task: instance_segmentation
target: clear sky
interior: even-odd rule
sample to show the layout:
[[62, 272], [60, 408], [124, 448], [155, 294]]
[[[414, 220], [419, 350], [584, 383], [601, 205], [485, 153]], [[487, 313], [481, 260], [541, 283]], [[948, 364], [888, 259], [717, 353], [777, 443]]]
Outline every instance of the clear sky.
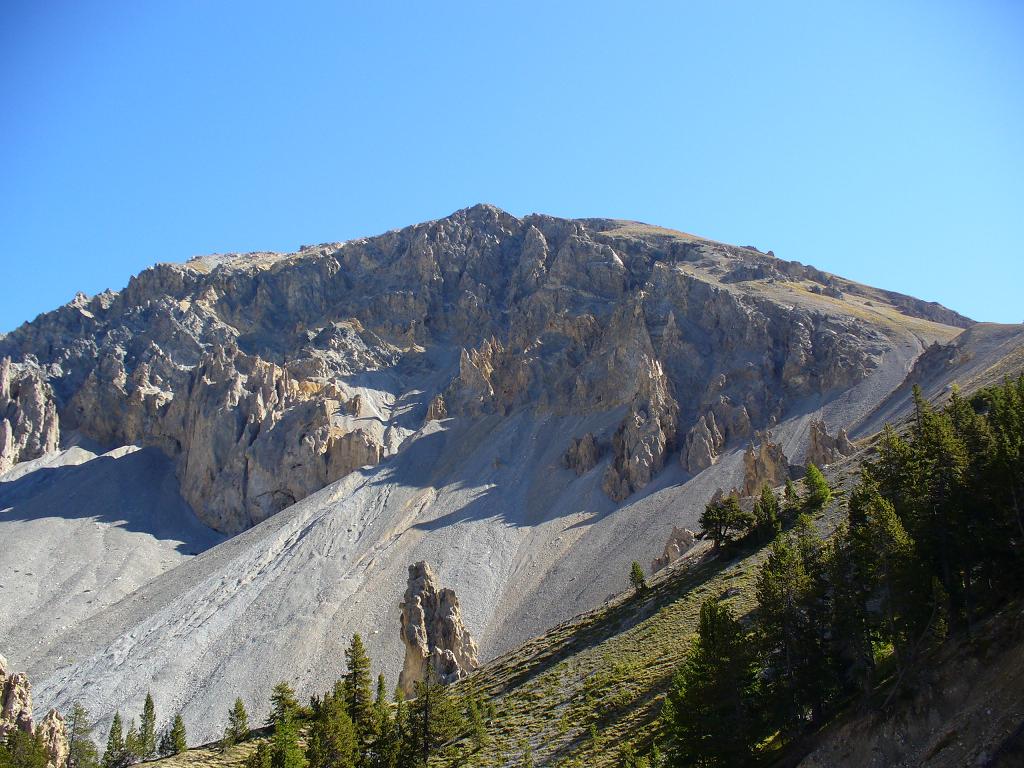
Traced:
[[153, 263], [217, 251], [293, 250], [301, 244], [347, 239], [439, 217], [477, 202], [490, 202], [512, 212], [636, 219], [765, 250], [861, 281], [940, 302], [980, 320], [1024, 322], [1024, 3], [990, 1], [569, 3], [413, 2], [4, 2], [0, 17], [0, 332], [84, 293], [124, 287], [130, 275]]

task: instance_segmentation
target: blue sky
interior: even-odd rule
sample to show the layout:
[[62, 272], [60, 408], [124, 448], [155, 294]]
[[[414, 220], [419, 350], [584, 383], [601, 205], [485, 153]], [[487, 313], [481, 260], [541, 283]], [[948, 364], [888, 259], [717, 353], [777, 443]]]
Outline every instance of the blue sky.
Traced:
[[71, 299], [74, 293], [118, 289], [148, 264], [216, 251], [293, 250], [301, 244], [351, 238], [446, 215], [476, 202], [491, 202], [513, 212], [637, 219], [765, 250], [861, 281], [935, 300], [981, 320], [1024, 322], [1024, 24], [1024, 4], [1014, 2], [786, 3], [459, 3], [5, 2], [0, 6], [0, 261], [3, 277], [0, 332]]

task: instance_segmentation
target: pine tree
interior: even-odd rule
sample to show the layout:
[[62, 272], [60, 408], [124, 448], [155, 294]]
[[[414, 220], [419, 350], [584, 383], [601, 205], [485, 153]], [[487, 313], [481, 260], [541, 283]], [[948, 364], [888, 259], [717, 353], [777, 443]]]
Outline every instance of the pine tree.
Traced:
[[143, 760], [152, 760], [156, 755], [157, 746], [156, 739], [156, 719], [154, 701], [149, 691], [147, 693], [140, 720], [139, 737], [139, 757]]
[[283, 681], [274, 686], [271, 696], [271, 710], [266, 723], [267, 727], [272, 727], [287, 714], [293, 716], [299, 711], [299, 704], [294, 690], [289, 683]]
[[389, 705], [384, 674], [379, 674], [377, 681], [377, 687], [374, 706], [375, 731], [376, 737], [373, 745], [371, 765], [375, 768], [396, 768], [400, 749], [400, 736]]
[[753, 745], [758, 741], [752, 705], [756, 676], [751, 644], [729, 609], [712, 597], [701, 606], [698, 636], [673, 681], [663, 715], [669, 733], [673, 764], [715, 767], [742, 766], [750, 762]]
[[286, 702], [280, 709], [280, 714], [274, 718], [274, 730], [271, 738], [270, 757], [271, 768], [306, 768], [307, 762], [298, 739], [298, 728], [295, 718], [297, 707], [288, 706]]
[[228, 725], [225, 730], [224, 736], [222, 740], [222, 748], [227, 749], [245, 740], [248, 736], [249, 729], [247, 711], [241, 698], [236, 698], [233, 706], [228, 715]]
[[125, 747], [126, 764], [131, 765], [137, 763], [141, 758], [141, 754], [142, 748], [140, 734], [133, 718], [129, 722], [124, 741]]
[[[921, 566], [914, 543], [900, 521], [892, 504], [881, 495], [878, 487], [869, 474], [863, 473], [861, 483], [851, 494], [849, 505], [850, 528], [849, 535], [861, 582], [864, 607], [875, 637], [892, 643], [900, 660], [905, 663], [907, 654], [916, 646], [933, 613], [931, 579]], [[876, 607], [876, 621], [870, 622], [869, 602]]]
[[178, 754], [187, 750], [187, 740], [186, 731], [183, 719], [180, 713], [176, 713], [174, 717], [171, 729], [168, 732], [168, 745], [170, 750], [167, 754], [172, 755]]
[[412, 729], [413, 725], [410, 718], [409, 706], [400, 688], [396, 688], [394, 695], [394, 702], [395, 708], [393, 720], [397, 747], [395, 765], [399, 768], [418, 768], [419, 758], [412, 736]]
[[644, 592], [647, 588], [647, 584], [644, 572], [642, 567], [638, 561], [633, 561], [631, 565], [630, 582], [636, 593]]
[[787, 478], [784, 489], [783, 498], [783, 506], [782, 511], [785, 517], [788, 519], [794, 516], [798, 513], [801, 503], [800, 495], [795, 485], [792, 480]]
[[478, 751], [487, 745], [489, 741], [489, 736], [485, 719], [484, 707], [474, 691], [468, 698], [466, 709], [466, 718], [469, 727], [470, 737], [474, 750]]
[[770, 541], [776, 537], [782, 528], [779, 512], [779, 503], [771, 487], [766, 483], [762, 487], [759, 499], [755, 502], [754, 511], [755, 528], [759, 540], [763, 542]]
[[0, 768], [47, 768], [49, 757], [40, 733], [33, 735], [16, 728], [7, 735], [6, 741], [0, 741]]
[[108, 738], [102, 760], [102, 768], [123, 768], [126, 764], [126, 753], [122, 720], [119, 712], [115, 712], [108, 734]]
[[[353, 637], [345, 653], [347, 671], [344, 680], [349, 718], [353, 724], [362, 754], [375, 737], [375, 725], [371, 671], [371, 663], [360, 636], [357, 632]], [[365, 763], [360, 759], [360, 766]]]
[[819, 720], [827, 703], [838, 686], [833, 665], [831, 622], [831, 591], [827, 558], [830, 554], [806, 515], [802, 514], [792, 535], [776, 539], [758, 577], [758, 634], [764, 660], [767, 666], [764, 677], [764, 698], [772, 724], [786, 731], [802, 727], [805, 722]]
[[426, 679], [415, 684], [416, 697], [410, 702], [409, 715], [409, 739], [413, 747], [413, 752], [423, 765], [427, 765], [431, 756], [462, 729], [464, 724], [458, 707], [452, 698], [447, 686], [437, 680], [436, 672], [429, 666]]
[[[309, 768], [353, 768], [361, 757], [356, 732], [350, 717], [345, 701], [335, 696], [328, 696], [322, 703], [318, 713], [311, 724], [307, 740], [307, 757]], [[277, 746], [277, 739], [275, 731], [275, 749]]]
[[806, 491], [803, 501], [804, 511], [811, 514], [822, 511], [830, 503], [832, 496], [832, 491], [822, 472], [811, 462], [807, 467], [806, 474], [803, 480]]
[[734, 534], [744, 534], [751, 528], [754, 522], [754, 516], [741, 508], [738, 498], [734, 495], [725, 498], [710, 502], [701, 516], [699, 522], [702, 533], [712, 539], [716, 547], [729, 542]]
[[[91, 737], [93, 726], [90, 720], [90, 715], [83, 705], [76, 702], [66, 717], [68, 740], [68, 760], [66, 768], [98, 768], [98, 753]], [[56, 768], [65, 768], [63, 765]]]

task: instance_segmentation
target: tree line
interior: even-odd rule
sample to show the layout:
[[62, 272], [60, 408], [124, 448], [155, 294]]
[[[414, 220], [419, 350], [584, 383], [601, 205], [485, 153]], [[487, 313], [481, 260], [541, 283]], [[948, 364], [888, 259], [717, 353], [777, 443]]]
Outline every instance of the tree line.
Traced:
[[[278, 683], [271, 695], [271, 710], [267, 725], [271, 731], [268, 738], [260, 740], [246, 761], [245, 768], [425, 768], [431, 758], [443, 754], [457, 760], [483, 748], [489, 741], [487, 725], [494, 716], [493, 706], [471, 690], [456, 695], [430, 671], [426, 679], [415, 684], [414, 698], [407, 700], [398, 688], [389, 700], [384, 675], [379, 675], [374, 686], [371, 674], [371, 662], [359, 635], [355, 634], [345, 653], [347, 671], [328, 693], [313, 697], [308, 706], [301, 706], [292, 687], [286, 682]], [[249, 735], [233, 730], [231, 724], [223, 744], [233, 744]], [[237, 702], [234, 712], [236, 723], [241, 702]], [[304, 747], [300, 731], [305, 730]], [[452, 743], [460, 737], [462, 744]]]
[[877, 443], [877, 456], [863, 465], [856, 485], [845, 500], [845, 518], [833, 535], [823, 540], [811, 520], [831, 500], [832, 490], [819, 471], [809, 467], [802, 494], [790, 483], [781, 502], [769, 487], [763, 490], [753, 513], [743, 511], [734, 497], [711, 503], [702, 518], [702, 528], [722, 547], [752, 536], [771, 544], [756, 581], [757, 610], [741, 621], [721, 599], [709, 598], [701, 607], [697, 636], [674, 678], [663, 709], [657, 747], [645, 757], [625, 753], [623, 763], [630, 768], [674, 766], [740, 766], [760, 764], [852, 702], [868, 702], [875, 692], [910, 687], [932, 651], [948, 637], [969, 637], [979, 620], [1022, 593], [1024, 573], [1024, 376], [964, 399], [955, 389], [946, 407], [934, 408], [914, 389], [914, 416], [904, 435], [887, 425]]

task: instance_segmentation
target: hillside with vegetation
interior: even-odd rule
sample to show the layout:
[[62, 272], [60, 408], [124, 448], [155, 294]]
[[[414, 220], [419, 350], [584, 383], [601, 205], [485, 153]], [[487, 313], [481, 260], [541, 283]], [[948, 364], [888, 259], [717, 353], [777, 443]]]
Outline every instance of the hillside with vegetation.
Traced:
[[[304, 704], [285, 681], [268, 692], [272, 714], [263, 728], [251, 732], [242, 700], [224, 714], [225, 737], [215, 744], [184, 751], [182, 733], [153, 734], [152, 701], [122, 738], [120, 717], [111, 730], [101, 765], [120, 768], [161, 752], [163, 767], [319, 768], [445, 766], [746, 766], [858, 764], [884, 755], [886, 765], [1015, 765], [1022, 753], [1020, 686], [1024, 672], [1024, 568], [1022, 564], [1024, 477], [1024, 381], [1023, 377], [965, 396], [954, 390], [944, 406], [933, 406], [916, 393], [914, 415], [900, 430], [888, 427], [860, 452], [821, 473], [812, 464], [803, 480], [777, 491], [765, 485], [753, 504], [730, 495], [709, 502], [701, 519], [704, 540], [683, 558], [650, 578], [634, 567], [631, 587], [601, 607], [550, 630], [450, 687], [428, 680], [417, 684], [414, 699], [391, 695], [383, 678], [372, 681], [371, 662], [358, 635], [345, 652], [346, 673], [332, 689]], [[944, 692], [961, 705], [938, 720], [920, 702], [959, 669], [975, 669], [980, 684]], [[3, 766], [29, 766], [23, 758], [0, 752]], [[94, 759], [76, 756], [73, 768], [93, 768]]]

